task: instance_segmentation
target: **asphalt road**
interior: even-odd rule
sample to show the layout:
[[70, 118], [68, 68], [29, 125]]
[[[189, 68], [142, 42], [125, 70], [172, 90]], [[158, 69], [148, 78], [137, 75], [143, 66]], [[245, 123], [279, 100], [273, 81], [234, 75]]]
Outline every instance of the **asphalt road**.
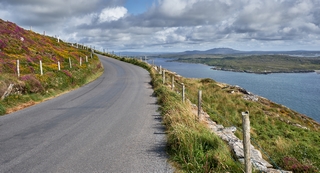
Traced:
[[157, 111], [156, 98], [152, 96], [153, 90], [149, 83], [151, 79], [147, 71], [139, 67], [109, 58], [99, 56], [106, 70], [103, 75], [95, 81], [85, 86], [58, 97], [14, 113], [0, 117], [0, 172], [14, 172], [18, 173], [37, 172], [69, 172], [85, 173], [96, 172], [144, 172], [148, 173], [157, 172], [173, 172], [167, 161], [165, 150], [166, 143], [165, 139], [164, 128], [161, 124], [161, 117]]

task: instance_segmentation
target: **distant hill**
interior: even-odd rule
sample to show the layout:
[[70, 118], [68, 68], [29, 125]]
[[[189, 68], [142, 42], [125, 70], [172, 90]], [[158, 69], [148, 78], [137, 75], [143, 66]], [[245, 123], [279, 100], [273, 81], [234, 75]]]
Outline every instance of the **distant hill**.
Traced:
[[210, 49], [205, 51], [200, 51], [196, 50], [192, 51], [186, 51], [182, 53], [191, 54], [234, 54], [245, 53], [242, 51], [236, 50], [229, 48], [212, 48], [214, 49]]
[[[202, 51], [199, 50], [187, 51], [184, 52], [170, 53], [170, 55], [178, 56], [177, 55], [181, 56], [186, 55], [287, 55], [298, 56], [315, 57], [320, 56], [320, 51], [309, 51], [303, 50], [283, 51], [243, 51], [237, 50], [230, 48], [215, 48], [211, 49]], [[163, 55], [168, 55], [167, 53], [165, 54], [160, 54]]]

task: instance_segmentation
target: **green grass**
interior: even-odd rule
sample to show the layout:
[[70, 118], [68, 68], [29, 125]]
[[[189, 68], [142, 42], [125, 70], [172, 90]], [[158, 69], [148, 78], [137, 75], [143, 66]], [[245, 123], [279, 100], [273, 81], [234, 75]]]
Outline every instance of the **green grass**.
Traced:
[[230, 55], [230, 56], [227, 55], [222, 58], [202, 57], [195, 58], [185, 57], [180, 58], [176, 61], [182, 62], [195, 63], [199, 63], [214, 66], [218, 69], [232, 71], [244, 72], [259, 73], [265, 73], [265, 72], [269, 73], [290, 72], [309, 72], [320, 69], [320, 57], [296, 57], [285, 55], [261, 55], [239, 56], [234, 56]]
[[[241, 129], [242, 123], [241, 112], [248, 110], [250, 114], [252, 144], [254, 144], [257, 148], [262, 147], [265, 152], [275, 161], [275, 165], [294, 172], [298, 172], [302, 170], [305, 172], [315, 172], [319, 171], [320, 159], [318, 156], [320, 153], [320, 135], [319, 124], [311, 119], [289, 109], [261, 98], [258, 102], [244, 100], [242, 96], [244, 94], [230, 94], [231, 89], [230, 87], [222, 86], [218, 83], [210, 79], [187, 79], [183, 78], [178, 81], [183, 82], [186, 86], [188, 92], [187, 96], [193, 103], [197, 103], [197, 98], [198, 90], [201, 89], [203, 94], [203, 108], [210, 116], [214, 121], [227, 127], [230, 126], [235, 126]], [[295, 159], [295, 165], [288, 165], [287, 159], [290, 158]], [[307, 130], [296, 126], [293, 124], [299, 124], [309, 129]], [[264, 155], [265, 159], [272, 163], [266, 154]], [[237, 132], [237, 137], [242, 138], [242, 134]]]

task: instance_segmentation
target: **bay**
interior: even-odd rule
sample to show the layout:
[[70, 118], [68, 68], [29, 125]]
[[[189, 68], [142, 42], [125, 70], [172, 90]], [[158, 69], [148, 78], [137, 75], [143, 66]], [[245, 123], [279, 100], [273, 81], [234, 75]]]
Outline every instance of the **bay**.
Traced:
[[167, 61], [173, 59], [155, 58], [149, 61], [150, 64], [160, 65], [164, 68], [177, 73], [182, 76], [190, 78], [210, 78], [218, 82], [226, 83], [232, 85], [237, 85], [255, 94], [266, 98], [272, 101], [283, 105], [291, 109], [308, 116], [320, 123], [320, 75], [316, 73], [275, 73], [266, 75], [262, 74], [245, 73], [224, 71], [212, 70], [212, 67], [200, 64], [183, 63]]

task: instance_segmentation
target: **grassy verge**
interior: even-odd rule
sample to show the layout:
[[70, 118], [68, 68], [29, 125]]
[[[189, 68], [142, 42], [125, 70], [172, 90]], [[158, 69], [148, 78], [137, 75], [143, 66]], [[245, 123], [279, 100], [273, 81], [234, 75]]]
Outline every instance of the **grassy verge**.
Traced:
[[[193, 103], [197, 103], [197, 98], [198, 90], [201, 89], [203, 93], [203, 110], [210, 114], [211, 119], [226, 127], [235, 126], [238, 128], [236, 134], [241, 140], [242, 136], [241, 129], [242, 123], [241, 116], [241, 112], [246, 111], [250, 111], [251, 131], [251, 143], [263, 153], [263, 157], [276, 168], [279, 168], [296, 172], [319, 172], [320, 159], [318, 156], [320, 152], [320, 125], [313, 120], [292, 110], [263, 98], [259, 97], [258, 101], [248, 100], [244, 99], [245, 95], [238, 89], [226, 84], [218, 83], [211, 79], [200, 79], [176, 78], [175, 91], [170, 90], [171, 82], [167, 81], [163, 86], [162, 76], [152, 68], [146, 67], [150, 72], [155, 93], [158, 97], [158, 101], [164, 122], [167, 128], [168, 137], [168, 152], [172, 161], [175, 163], [179, 171], [184, 172], [243, 172], [242, 165], [233, 159], [233, 155], [226, 143], [222, 141], [208, 130], [206, 126], [196, 121], [189, 104], [182, 103], [180, 93], [182, 87], [176, 83], [184, 83], [186, 87], [186, 97]], [[145, 68], [146, 63], [133, 59], [128, 59], [122, 58], [122, 61], [132, 62]], [[168, 73], [166, 78], [170, 80], [170, 74]]]

